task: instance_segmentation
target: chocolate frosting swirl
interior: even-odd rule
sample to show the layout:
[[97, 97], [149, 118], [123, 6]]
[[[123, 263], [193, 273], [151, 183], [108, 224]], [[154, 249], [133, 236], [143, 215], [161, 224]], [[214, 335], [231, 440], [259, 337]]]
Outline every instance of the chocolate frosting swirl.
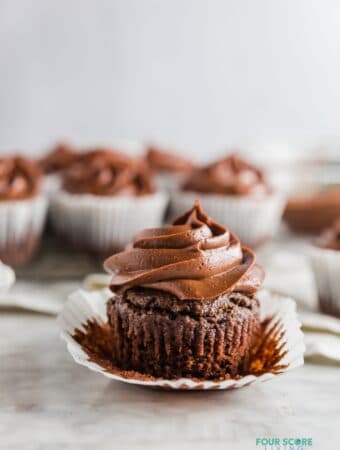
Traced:
[[40, 166], [44, 173], [48, 174], [51, 173], [60, 172], [65, 169], [69, 167], [77, 160], [79, 153], [75, 150], [68, 144], [64, 143], [60, 143], [45, 156], [39, 161]]
[[153, 145], [150, 145], [147, 150], [145, 157], [146, 161], [152, 170], [156, 172], [163, 172], [186, 173], [191, 172], [196, 166], [190, 161], [172, 152], [166, 151], [157, 147]]
[[125, 195], [134, 196], [138, 196], [153, 193], [155, 190], [153, 185], [152, 176], [146, 164], [141, 160], [131, 158], [121, 153], [102, 149], [97, 149], [83, 154], [77, 158], [76, 162], [72, 164], [70, 168], [63, 172], [63, 188], [70, 193], [79, 194], [91, 194], [101, 196]]
[[113, 292], [119, 292], [138, 286], [158, 289], [176, 295], [179, 300], [205, 300], [215, 298], [222, 294], [230, 292], [241, 292], [252, 295], [261, 287], [265, 272], [256, 264], [254, 251], [241, 246], [238, 237], [223, 226], [216, 223], [203, 212], [198, 201], [192, 209], [174, 221], [172, 225], [161, 228], [147, 229], [138, 234], [131, 245], [123, 252], [114, 255], [107, 259], [104, 265], [105, 269], [113, 274], [110, 286]]
[[36, 196], [40, 190], [42, 174], [37, 163], [31, 159], [19, 156], [0, 157], [0, 201], [13, 200], [18, 200], [27, 199]]
[[340, 218], [334, 222], [332, 226], [325, 229], [324, 229], [319, 237], [316, 241], [316, 245], [323, 248], [329, 249], [336, 250], [340, 251]]
[[193, 172], [183, 186], [183, 190], [191, 191], [210, 194], [239, 195], [257, 195], [271, 192], [262, 171], [242, 159], [235, 154], [231, 154], [225, 158], [207, 166], [202, 167]]

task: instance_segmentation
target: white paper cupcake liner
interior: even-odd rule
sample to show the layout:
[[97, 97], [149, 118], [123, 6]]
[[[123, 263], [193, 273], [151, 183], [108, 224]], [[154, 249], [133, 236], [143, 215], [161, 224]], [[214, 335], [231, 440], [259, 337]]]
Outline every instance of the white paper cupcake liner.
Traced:
[[340, 315], [340, 251], [330, 249], [326, 249], [311, 245], [308, 252], [315, 278], [320, 306], [322, 310], [330, 314], [335, 311]]
[[197, 193], [182, 191], [178, 191], [171, 194], [170, 209], [171, 218], [175, 218], [191, 208], [195, 200], [199, 199], [202, 203], [204, 211], [217, 222], [223, 224], [237, 234], [243, 244], [251, 247], [259, 245], [273, 236], [276, 232], [280, 223], [285, 203], [284, 197], [280, 194], [276, 193], [261, 197], [239, 197]]
[[109, 197], [89, 195], [75, 195], [62, 191], [54, 196], [51, 201], [50, 212], [52, 225], [58, 233], [76, 246], [97, 252], [105, 252], [114, 248], [123, 248], [140, 229], [161, 226], [168, 199], [166, 193], [159, 193], [137, 197], [125, 197], [121, 196]]
[[60, 174], [49, 174], [44, 176], [42, 189], [47, 198], [49, 198], [49, 199], [55, 195], [61, 188], [62, 183]]
[[169, 193], [174, 192], [180, 188], [180, 186], [183, 182], [187, 176], [186, 174], [166, 172], [162, 173], [159, 173], [154, 175], [155, 182], [158, 189]]
[[0, 202], [0, 248], [7, 249], [15, 248], [18, 246], [24, 245], [25, 241], [29, 238], [39, 239], [42, 233], [45, 221], [48, 203], [45, 197], [41, 196], [38, 196], [31, 199], [24, 200], [6, 201]]
[[[89, 320], [95, 319], [99, 323], [107, 323], [106, 308], [106, 303], [113, 294], [107, 289], [90, 293], [82, 290], [78, 290], [70, 296], [57, 320], [60, 328], [62, 338], [67, 342], [67, 348], [75, 362], [103, 375], [111, 379], [133, 384], [170, 389], [191, 390], [223, 390], [239, 388], [268, 380], [278, 375], [271, 372], [265, 373], [259, 376], [247, 375], [239, 379], [232, 379], [221, 381], [198, 381], [187, 378], [172, 380], [157, 378], [146, 380], [124, 374], [115, 374], [107, 371], [99, 365], [91, 361], [85, 352], [72, 336], [76, 329], [85, 331], [83, 325]], [[260, 302], [261, 319], [272, 317], [272, 321], [280, 320], [284, 331], [282, 338], [283, 350], [287, 352], [279, 363], [286, 366], [282, 370], [281, 374], [302, 365], [305, 347], [299, 321], [296, 313], [295, 302], [290, 298], [272, 294], [267, 291], [262, 291], [259, 296]]]

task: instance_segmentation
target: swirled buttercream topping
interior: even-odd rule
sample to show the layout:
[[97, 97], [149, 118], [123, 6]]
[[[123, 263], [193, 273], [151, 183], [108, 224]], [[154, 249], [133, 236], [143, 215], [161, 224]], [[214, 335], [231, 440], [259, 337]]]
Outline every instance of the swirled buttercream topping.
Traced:
[[233, 291], [246, 293], [252, 295], [261, 287], [264, 276], [263, 270], [257, 265], [254, 252], [246, 247], [242, 247], [237, 236], [223, 226], [216, 223], [203, 212], [198, 201], [192, 209], [174, 221], [172, 225], [161, 228], [147, 229], [138, 234], [131, 245], [123, 252], [114, 255], [107, 259], [104, 265], [107, 271], [112, 272], [111, 288], [113, 292], [123, 291], [129, 288], [139, 286], [157, 289], [174, 294], [181, 300], [203, 300], [215, 298], [219, 295]]
[[239, 157], [235, 154], [231, 154], [225, 158], [207, 166], [202, 167], [194, 171], [184, 184], [183, 189], [189, 191], [211, 194], [238, 195], [262, 195], [270, 192], [269, 187], [261, 170], [250, 164]]
[[340, 251], [340, 219], [337, 219], [333, 224], [332, 226], [327, 228], [322, 231], [319, 237], [315, 242], [317, 246], [324, 248]]
[[187, 159], [175, 153], [161, 149], [153, 145], [150, 145], [147, 150], [145, 157], [147, 163], [153, 171], [158, 172], [188, 173], [192, 171], [196, 167], [193, 163]]
[[131, 158], [121, 153], [107, 150], [97, 149], [83, 154], [77, 158], [76, 162], [68, 169], [63, 174], [63, 188], [70, 193], [79, 194], [91, 194], [101, 196], [125, 195], [134, 196], [138, 196], [153, 193], [154, 189], [152, 177], [148, 168], [143, 161]]
[[19, 156], [0, 157], [0, 201], [27, 199], [33, 197], [39, 193], [40, 189], [42, 175], [39, 167], [37, 163], [31, 159]]
[[44, 173], [51, 173], [60, 172], [64, 170], [69, 167], [77, 160], [79, 153], [75, 150], [68, 144], [64, 143], [60, 143], [45, 156], [39, 161], [40, 166]]

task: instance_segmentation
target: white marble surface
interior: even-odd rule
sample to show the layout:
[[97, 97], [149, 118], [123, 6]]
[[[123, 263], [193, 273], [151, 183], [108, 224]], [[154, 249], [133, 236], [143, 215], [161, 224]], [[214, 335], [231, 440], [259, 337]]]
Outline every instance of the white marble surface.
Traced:
[[151, 449], [259, 449], [255, 443], [256, 437], [312, 437], [314, 442], [313, 449], [339, 449], [340, 409], [340, 369], [336, 367], [307, 365], [291, 373], [260, 385], [230, 392], [168, 392], [154, 391], [110, 381], [75, 364], [66, 350], [65, 345], [59, 338], [54, 318], [31, 313], [6, 312], [0, 313], [0, 448], [5, 450], [58, 449]]

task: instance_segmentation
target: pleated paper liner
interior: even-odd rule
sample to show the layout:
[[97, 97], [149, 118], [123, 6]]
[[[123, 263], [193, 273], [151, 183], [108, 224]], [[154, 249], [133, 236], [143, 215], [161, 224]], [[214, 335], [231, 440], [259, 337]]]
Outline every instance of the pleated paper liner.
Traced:
[[310, 244], [308, 251], [308, 255], [310, 259], [311, 265], [315, 278], [318, 295], [320, 309], [323, 313], [340, 318], [340, 284], [339, 280], [340, 276], [340, 251], [336, 250], [316, 247], [316, 245]]
[[36, 253], [44, 227], [48, 204], [47, 200], [42, 194], [32, 198], [20, 200], [14, 200], [2, 201], [0, 204], [0, 257], [3, 262], [10, 265], [17, 266], [25, 264], [31, 260]]
[[63, 310], [57, 319], [63, 339], [67, 342], [67, 348], [76, 362], [111, 379], [133, 384], [166, 389], [195, 390], [223, 390], [239, 388], [268, 380], [302, 365], [305, 348], [300, 324], [296, 313], [295, 302], [290, 298], [264, 291], [259, 294], [262, 326], [262, 333], [253, 350], [247, 370], [234, 379], [202, 380], [186, 378], [174, 379], [169, 380], [150, 376], [133, 371], [122, 370], [114, 365], [113, 360], [110, 331], [107, 323], [106, 308], [107, 301], [113, 295], [107, 288], [100, 291], [90, 292], [79, 290], [71, 295]]
[[284, 197], [280, 194], [275, 193], [261, 197], [243, 196], [237, 196], [197, 193], [186, 191], [176, 191], [171, 193], [170, 200], [170, 219], [174, 218], [191, 208], [197, 198], [201, 201], [204, 211], [217, 222], [227, 226], [239, 237], [243, 245], [254, 247], [258, 247], [269, 239], [274, 236], [279, 226], [285, 202]]
[[51, 198], [50, 211], [51, 223], [58, 236], [65, 240], [77, 249], [85, 249], [96, 253], [109, 254], [123, 249], [140, 229], [157, 227], [161, 225], [168, 202], [168, 195], [162, 192], [136, 197], [122, 196], [97, 196], [89, 194], [78, 195], [60, 191]]

